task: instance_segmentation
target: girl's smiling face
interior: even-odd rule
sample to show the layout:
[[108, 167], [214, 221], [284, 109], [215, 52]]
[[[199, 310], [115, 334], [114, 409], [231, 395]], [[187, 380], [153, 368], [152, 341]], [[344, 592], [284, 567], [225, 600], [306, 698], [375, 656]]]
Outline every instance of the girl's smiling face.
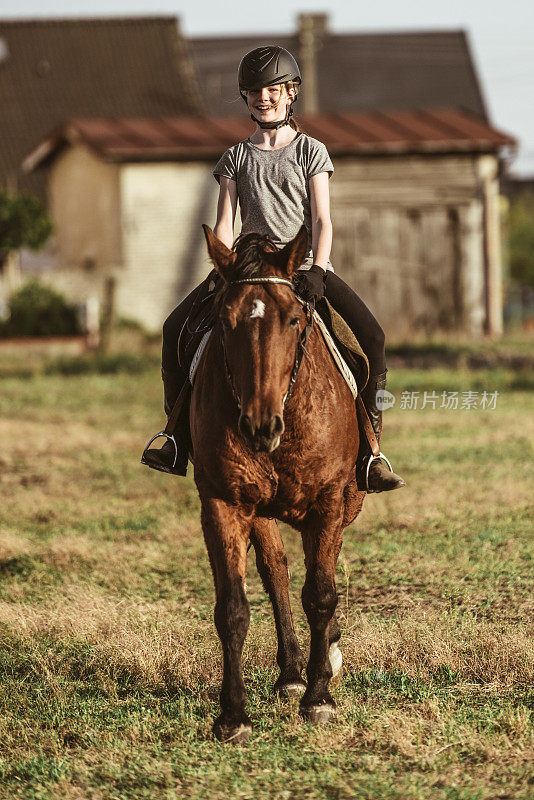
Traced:
[[249, 90], [246, 92], [247, 104], [251, 113], [259, 120], [266, 123], [277, 122], [285, 118], [288, 107], [293, 101], [295, 97], [295, 88], [286, 88], [285, 83], [266, 87], [257, 90]]

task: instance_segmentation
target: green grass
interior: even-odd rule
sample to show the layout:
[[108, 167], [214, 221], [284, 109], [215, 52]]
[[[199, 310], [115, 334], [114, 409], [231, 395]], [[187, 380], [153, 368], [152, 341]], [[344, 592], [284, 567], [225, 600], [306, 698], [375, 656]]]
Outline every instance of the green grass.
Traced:
[[[532, 396], [515, 373], [502, 367], [471, 372], [391, 370], [389, 385], [398, 402], [384, 414], [384, 449], [409, 485], [400, 492], [366, 498], [362, 514], [346, 533], [337, 573], [344, 671], [333, 689], [340, 711], [329, 727], [315, 728], [300, 721], [296, 705], [271, 698], [276, 648], [272, 614], [251, 560], [247, 581], [252, 620], [245, 651], [245, 675], [255, 736], [248, 747], [223, 746], [211, 738], [221, 674], [219, 645], [213, 623], [213, 584], [199, 524], [198, 502], [192, 478], [176, 479], [139, 466], [139, 455], [148, 437], [162, 422], [158, 368], [148, 366], [137, 373], [63, 375], [37, 370], [26, 380], [4, 376], [0, 398], [0, 491], [0, 674], [0, 798], [215, 798], [461, 800], [533, 797], [532, 646]], [[401, 391], [484, 391], [500, 391], [496, 410], [402, 409]], [[293, 610], [301, 644], [307, 646], [308, 630], [298, 599], [304, 576], [301, 544], [295, 532], [282, 528], [290, 562]]]

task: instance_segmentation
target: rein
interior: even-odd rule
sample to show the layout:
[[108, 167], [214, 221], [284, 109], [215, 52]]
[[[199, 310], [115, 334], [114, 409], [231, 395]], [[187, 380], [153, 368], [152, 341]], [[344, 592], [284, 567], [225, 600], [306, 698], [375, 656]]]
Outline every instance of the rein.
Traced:
[[[307, 324], [298, 340], [294, 364], [290, 377], [288, 388], [282, 400], [282, 412], [286, 403], [290, 399], [298, 375], [304, 354], [308, 354], [306, 347], [313, 325], [313, 307], [308, 303], [303, 303], [306, 316]], [[280, 284], [289, 286], [295, 293], [295, 288], [293, 282], [289, 280], [275, 276], [266, 276], [262, 277], [253, 277], [235, 280], [227, 284], [233, 286], [241, 284]], [[240, 411], [242, 406], [233, 378], [228, 362], [223, 332], [221, 332], [221, 344], [223, 352], [226, 375], [235, 401]], [[303, 302], [298, 297], [299, 302]]]

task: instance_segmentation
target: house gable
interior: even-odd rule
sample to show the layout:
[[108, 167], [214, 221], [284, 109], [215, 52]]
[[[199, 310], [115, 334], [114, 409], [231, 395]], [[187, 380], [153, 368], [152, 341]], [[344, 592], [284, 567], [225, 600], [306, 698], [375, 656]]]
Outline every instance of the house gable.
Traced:
[[[317, 113], [432, 109], [454, 106], [487, 121], [488, 117], [466, 34], [463, 30], [449, 31], [372, 33], [333, 33], [328, 30], [326, 18], [312, 28], [317, 92]], [[304, 52], [310, 37], [304, 37], [303, 26], [307, 20], [312, 22], [325, 15], [304, 15], [300, 19], [301, 30], [292, 36], [274, 34], [233, 37], [208, 37], [190, 39], [190, 47], [198, 78], [205, 96], [209, 113], [223, 116], [242, 113], [244, 106], [237, 88], [237, 67], [242, 57], [254, 47], [276, 43], [294, 53], [301, 67], [306, 91], [306, 65], [308, 59]], [[302, 98], [295, 106], [297, 114], [304, 109]]]
[[98, 270], [108, 269], [121, 264], [120, 177], [118, 165], [105, 162], [82, 142], [76, 142], [60, 151], [51, 168], [48, 188], [50, 213], [55, 221], [61, 221], [56, 227], [54, 246], [61, 256], [59, 266], [66, 269], [79, 268], [94, 276]]
[[73, 116], [123, 116], [138, 117], [201, 113], [202, 102], [189, 60], [187, 46], [180, 34], [177, 19], [170, 17], [69, 19], [18, 21], [0, 20], [0, 39], [4, 45], [0, 65], [0, 106], [2, 110], [2, 124], [0, 128], [0, 184], [43, 192], [42, 175], [24, 175], [19, 168], [23, 157], [54, 128]]

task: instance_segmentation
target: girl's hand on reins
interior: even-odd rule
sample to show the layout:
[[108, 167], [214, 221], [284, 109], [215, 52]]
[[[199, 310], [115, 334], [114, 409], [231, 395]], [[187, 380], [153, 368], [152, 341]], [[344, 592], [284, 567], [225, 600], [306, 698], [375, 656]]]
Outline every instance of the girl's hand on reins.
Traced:
[[326, 271], [318, 265], [314, 265], [308, 270], [300, 270], [294, 277], [294, 281], [297, 293], [304, 301], [315, 305], [318, 300], [324, 296], [325, 288]]

